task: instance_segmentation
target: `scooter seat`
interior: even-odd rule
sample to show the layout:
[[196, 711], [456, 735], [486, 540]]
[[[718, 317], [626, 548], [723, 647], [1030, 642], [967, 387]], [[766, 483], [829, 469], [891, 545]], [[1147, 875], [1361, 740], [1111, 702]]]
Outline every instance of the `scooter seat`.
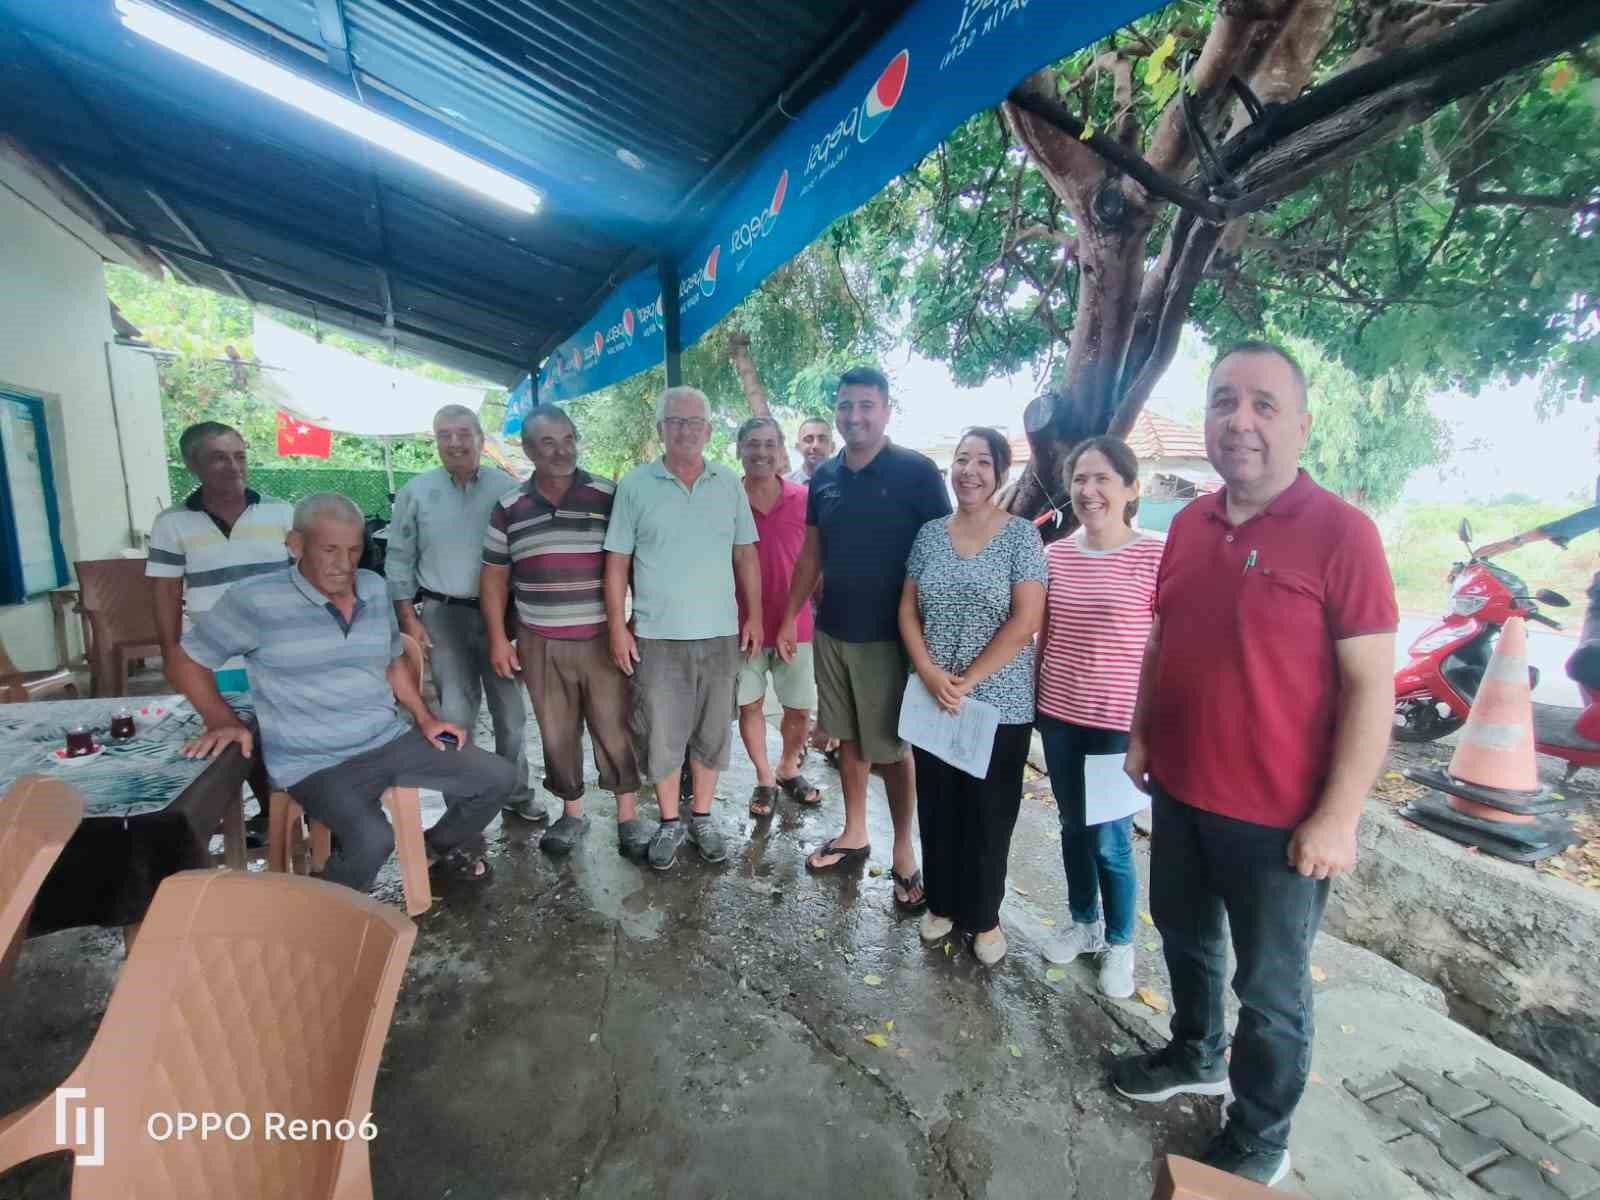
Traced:
[[1600, 741], [1589, 740], [1577, 733], [1574, 728], [1575, 719], [1585, 710], [1570, 707], [1536, 703], [1532, 704], [1535, 741], [1540, 745], [1578, 751], [1600, 752]]

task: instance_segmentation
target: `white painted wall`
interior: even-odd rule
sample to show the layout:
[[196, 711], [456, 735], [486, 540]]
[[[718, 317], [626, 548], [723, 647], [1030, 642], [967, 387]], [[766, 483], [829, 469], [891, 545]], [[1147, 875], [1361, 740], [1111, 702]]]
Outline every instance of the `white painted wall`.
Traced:
[[[153, 363], [135, 361], [131, 352], [114, 347], [109, 365], [107, 350], [113, 336], [97, 238], [14, 161], [0, 157], [0, 385], [45, 399], [64, 549], [69, 565], [76, 559], [112, 557], [141, 543], [131, 531], [147, 531], [155, 511], [167, 500], [159, 398]], [[0, 606], [0, 637], [19, 668], [54, 666], [56, 653], [49, 603], [41, 600], [17, 606]], [[115, 374], [121, 394], [114, 411], [111, 380]], [[68, 623], [74, 652], [78, 652], [76, 620]]]

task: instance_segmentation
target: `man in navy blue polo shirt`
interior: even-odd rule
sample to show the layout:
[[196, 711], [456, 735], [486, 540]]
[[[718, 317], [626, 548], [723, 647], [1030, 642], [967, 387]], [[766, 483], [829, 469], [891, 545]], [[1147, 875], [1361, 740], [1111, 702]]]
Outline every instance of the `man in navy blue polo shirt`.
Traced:
[[819, 728], [840, 741], [840, 770], [846, 808], [845, 829], [810, 855], [806, 866], [815, 872], [862, 862], [870, 853], [866, 823], [866, 786], [869, 772], [876, 766], [885, 782], [895, 832], [892, 862], [896, 906], [913, 913], [924, 906], [923, 886], [911, 837], [916, 785], [907, 744], [898, 737], [898, 717], [908, 671], [898, 630], [897, 612], [910, 546], [923, 523], [950, 515], [949, 497], [937, 467], [926, 456], [893, 445], [885, 435], [890, 415], [888, 380], [878, 369], [858, 366], [842, 375], [836, 394], [836, 423], [845, 445], [842, 453], [817, 466], [809, 490], [806, 539], [794, 571], [784, 623], [778, 634], [778, 652], [788, 662], [796, 652], [796, 616], [815, 590], [819, 572], [824, 582], [814, 641]]

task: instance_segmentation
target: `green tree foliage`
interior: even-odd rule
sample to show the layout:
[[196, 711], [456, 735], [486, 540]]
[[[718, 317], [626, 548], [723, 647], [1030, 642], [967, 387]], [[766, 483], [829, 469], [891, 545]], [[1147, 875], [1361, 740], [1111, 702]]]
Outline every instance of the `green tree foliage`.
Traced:
[[1424, 392], [1413, 380], [1394, 371], [1369, 384], [1306, 338], [1283, 338], [1307, 373], [1313, 423], [1303, 462], [1317, 481], [1372, 513], [1392, 506], [1415, 470], [1442, 461], [1450, 449], [1449, 431], [1431, 412]]
[[[165, 437], [169, 462], [179, 463], [178, 440], [183, 428], [202, 420], [222, 421], [240, 430], [253, 461], [260, 465], [321, 463], [303, 456], [277, 457], [275, 409], [255, 394], [260, 371], [253, 363], [251, 308], [245, 301], [169, 280], [157, 280], [121, 266], [105, 267], [107, 295], [150, 345], [171, 353], [159, 363]], [[472, 383], [468, 376], [323, 327], [292, 314], [274, 313], [275, 320], [354, 354], [445, 382]], [[382, 443], [376, 438], [334, 433], [326, 466], [333, 468], [382, 468]], [[427, 470], [438, 464], [430, 436], [391, 439], [393, 466], [400, 471]], [[498, 429], [504, 414], [504, 392], [487, 386], [481, 416], [486, 430]]]
[[[1364, 382], [1367, 442], [1407, 441], [1398, 463], [1424, 456], [1431, 437], [1417, 416], [1415, 389], [1476, 388], [1525, 375], [1541, 376], [1549, 403], [1593, 395], [1600, 368], [1600, 57], [1593, 42], [1559, 51], [1516, 49], [1540, 36], [1533, 27], [1507, 30], [1495, 65], [1475, 58], [1471, 85], [1456, 86], [1455, 61], [1442, 55], [1361, 105], [1334, 105], [1316, 125], [1283, 136], [1267, 151], [1218, 169], [1197, 152], [1196, 126], [1224, 150], [1280, 109], [1400, 50], [1412, 53], [1497, 8], [1485, 0], [1273, 0], [1241, 5], [1180, 0], [1031, 78], [1002, 109], [977, 115], [854, 217], [854, 241], [878, 299], [900, 314], [915, 351], [946, 362], [962, 385], [1028, 367], [1057, 395], [1035, 436], [1035, 463], [1047, 470], [1077, 437], [1130, 426], [1188, 325], [1217, 345], [1270, 330], [1306, 339]], [[1281, 198], [1225, 222], [1195, 216], [1109, 160], [1110, 150], [1133, 155], [1157, 178], [1212, 202], [1260, 190]], [[1016, 96], [1080, 122], [1081, 138], [1050, 125]], [[1231, 88], [1243, 81], [1269, 109], [1253, 118]]]

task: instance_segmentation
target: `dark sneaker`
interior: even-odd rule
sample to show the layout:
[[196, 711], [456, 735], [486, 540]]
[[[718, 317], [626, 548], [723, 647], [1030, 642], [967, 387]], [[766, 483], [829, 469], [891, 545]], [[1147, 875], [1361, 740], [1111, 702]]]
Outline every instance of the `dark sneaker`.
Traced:
[[548, 811], [535, 797], [527, 796], [514, 802], [503, 805], [502, 812], [519, 818], [524, 821], [536, 824], [548, 821]]
[[1213, 1138], [1201, 1158], [1204, 1164], [1254, 1182], [1270, 1187], [1285, 1178], [1291, 1168], [1289, 1151], [1264, 1151], [1251, 1149], [1240, 1144], [1225, 1129]]
[[621, 821], [617, 824], [618, 852], [628, 859], [637, 862], [645, 861], [655, 831], [647, 820], [637, 818]]
[[675, 865], [678, 850], [688, 837], [688, 831], [684, 820], [660, 823], [648, 845], [647, 857], [649, 865], [654, 869], [666, 871]]
[[1115, 1089], [1125, 1097], [1142, 1102], [1159, 1102], [1179, 1094], [1221, 1096], [1228, 1092], [1228, 1063], [1220, 1057], [1210, 1065], [1196, 1065], [1192, 1055], [1172, 1043], [1152, 1053], [1123, 1056], [1114, 1062], [1111, 1069], [1111, 1081]]
[[589, 820], [588, 816], [576, 817], [564, 815], [555, 822], [541, 838], [539, 844], [541, 850], [547, 853], [558, 854], [571, 853], [589, 827]]
[[715, 863], [724, 861], [727, 856], [725, 837], [718, 825], [715, 816], [711, 814], [700, 815], [691, 813], [688, 817], [689, 840], [696, 846], [705, 861]]

